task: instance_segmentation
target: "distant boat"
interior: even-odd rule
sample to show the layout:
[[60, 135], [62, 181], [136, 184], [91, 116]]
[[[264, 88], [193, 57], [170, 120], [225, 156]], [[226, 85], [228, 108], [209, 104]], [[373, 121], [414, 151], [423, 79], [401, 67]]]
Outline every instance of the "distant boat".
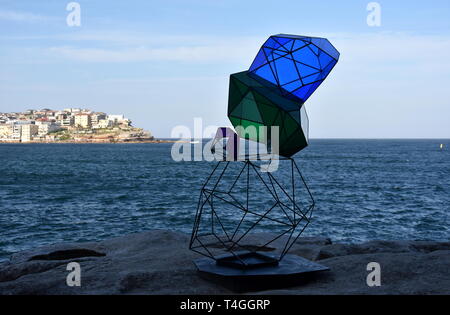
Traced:
[[443, 144], [440, 144], [440, 149], [442, 150], [444, 146]]

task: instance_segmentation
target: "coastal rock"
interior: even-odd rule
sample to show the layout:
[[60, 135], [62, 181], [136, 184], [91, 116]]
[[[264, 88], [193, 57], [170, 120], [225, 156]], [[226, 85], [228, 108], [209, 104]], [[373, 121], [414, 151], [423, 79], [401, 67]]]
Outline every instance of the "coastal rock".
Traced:
[[[12, 256], [9, 262], [0, 265], [0, 294], [231, 294], [229, 290], [199, 277], [191, 260], [200, 257], [188, 249], [189, 235], [163, 230], [155, 230], [125, 236], [99, 242], [63, 244], [50, 245], [18, 253]], [[448, 274], [450, 263], [450, 242], [400, 241], [373, 241], [360, 244], [334, 244], [328, 238], [301, 238], [292, 246], [291, 253], [313, 260], [320, 260], [321, 264], [328, 266], [331, 270], [318, 275], [312, 280], [301, 286], [286, 289], [254, 292], [258, 294], [450, 294], [450, 278]], [[382, 287], [368, 287], [366, 283], [367, 272], [366, 267], [369, 262], [379, 262], [382, 269]], [[66, 271], [67, 263], [76, 261], [81, 265], [81, 287], [69, 287], [66, 283], [66, 278], [70, 271]], [[253, 234], [248, 243], [263, 244], [274, 235], [268, 234]], [[263, 249], [269, 252], [275, 250], [285, 243], [280, 239]]]
[[439, 250], [450, 251], [450, 242], [441, 242], [419, 241], [381, 241], [377, 240], [375, 241], [371, 241], [361, 244], [332, 244], [321, 249], [317, 259], [320, 260], [339, 256], [356, 255], [375, 253], [428, 253]]

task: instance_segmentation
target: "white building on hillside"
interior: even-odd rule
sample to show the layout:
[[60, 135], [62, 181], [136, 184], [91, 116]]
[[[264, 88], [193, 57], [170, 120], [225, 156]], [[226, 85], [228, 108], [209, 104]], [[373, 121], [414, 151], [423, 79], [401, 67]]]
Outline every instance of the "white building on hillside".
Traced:
[[87, 128], [91, 127], [91, 118], [89, 114], [78, 114], [76, 115], [75, 116], [75, 123], [74, 121], [75, 126], [81, 127], [83, 128]]
[[4, 141], [6, 140], [10, 140], [12, 137], [13, 129], [13, 125], [11, 124], [0, 124], [0, 140]]
[[62, 127], [58, 124], [50, 122], [39, 122], [41, 123], [37, 123], [38, 129], [38, 133], [39, 137], [43, 137], [49, 133], [55, 131], [62, 129], [60, 128]]
[[111, 123], [113, 122], [107, 119], [101, 119], [101, 121], [100, 119], [95, 127], [98, 128], [107, 128], [111, 127], [113, 123]]
[[24, 124], [26, 125], [21, 125], [21, 138], [20, 136], [21, 142], [29, 142], [34, 139], [32, 138], [37, 135], [38, 135], [39, 128], [37, 125], [33, 124]]

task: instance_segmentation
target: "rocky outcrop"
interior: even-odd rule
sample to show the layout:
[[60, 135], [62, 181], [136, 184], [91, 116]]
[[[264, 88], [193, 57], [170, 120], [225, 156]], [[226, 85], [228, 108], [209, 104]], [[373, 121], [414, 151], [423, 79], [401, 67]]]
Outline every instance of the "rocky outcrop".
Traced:
[[[52, 245], [18, 253], [12, 256], [9, 262], [0, 265], [0, 294], [228, 294], [233, 292], [199, 277], [191, 260], [199, 257], [187, 249], [189, 239], [188, 235], [168, 231], [156, 230], [143, 233], [129, 235], [100, 242]], [[307, 283], [301, 286], [279, 290], [254, 292], [260, 294], [450, 294], [450, 242], [396, 241], [373, 241], [355, 245], [333, 244], [329, 238], [301, 238], [292, 248], [291, 253], [316, 261], [329, 267], [330, 271], [322, 273]], [[381, 266], [381, 287], [368, 287], [366, 283], [367, 272], [366, 267], [369, 262], [378, 262]], [[69, 273], [66, 269], [69, 262], [78, 262], [81, 267], [81, 287], [68, 287], [65, 279]], [[249, 243], [257, 244], [271, 238], [271, 234], [256, 234]], [[281, 240], [264, 250], [273, 251], [282, 244]]]

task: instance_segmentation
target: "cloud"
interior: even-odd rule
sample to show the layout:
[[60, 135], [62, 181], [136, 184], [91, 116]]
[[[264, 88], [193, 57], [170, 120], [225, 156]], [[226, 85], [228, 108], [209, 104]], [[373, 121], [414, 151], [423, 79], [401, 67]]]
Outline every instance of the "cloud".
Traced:
[[228, 40], [222, 40], [198, 39], [192, 41], [185, 39], [161, 39], [155, 39], [150, 43], [147, 41], [146, 45], [135, 46], [126, 44], [120, 45], [113, 45], [113, 47], [78, 47], [73, 45], [65, 46], [56, 46], [49, 48], [49, 52], [55, 55], [73, 60], [87, 62], [136, 62], [159, 61], [169, 61], [192, 62], [196, 63], [203, 62], [236, 62], [241, 63], [243, 56], [253, 56], [259, 47], [260, 40], [251, 38], [236, 38]]
[[[234, 63], [238, 65], [249, 64], [265, 38], [255, 37], [224, 37], [219, 38], [195, 36], [186, 37], [176, 36], [158, 36], [133, 34], [129, 36], [125, 34], [90, 34], [86, 33], [70, 37], [69, 45], [55, 46], [48, 49], [52, 56], [81, 62], [96, 63], [158, 62], [171, 61], [194, 63]], [[450, 36], [432, 36], [392, 33], [362, 34], [322, 34], [322, 36], [329, 38], [341, 53], [341, 59], [337, 69], [341, 68], [345, 72], [358, 74], [366, 76], [379, 76], [386, 72], [386, 77], [396, 80], [400, 77], [405, 77], [406, 73], [410, 74], [409, 80], [419, 79], [419, 72], [422, 77], [431, 75], [437, 77], [449, 74], [450, 68], [450, 61], [447, 57], [450, 46]]]
[[[17, 81], [1, 84], [3, 93], [24, 103], [74, 103], [122, 107], [126, 104], [130, 115], [161, 136], [169, 136], [168, 126], [189, 120], [193, 116], [203, 116], [206, 121], [226, 123], [226, 104], [228, 92], [228, 72], [246, 70], [266, 36], [249, 37], [233, 36], [228, 37], [159, 35], [132, 33], [128, 37], [126, 32], [96, 33], [76, 33], [52, 43], [50, 49], [47, 41], [38, 51], [35, 47], [25, 54], [23, 47], [14, 52], [18, 57], [33, 56], [32, 63], [43, 60], [57, 64], [53, 72], [42, 72], [42, 77], [30, 86], [20, 81], [20, 72]], [[328, 38], [341, 53], [340, 61], [328, 79], [308, 101], [307, 108], [311, 124], [311, 135], [315, 137], [448, 137], [450, 130], [448, 124], [449, 111], [448, 106], [450, 78], [450, 61], [447, 57], [450, 46], [450, 35], [437, 36], [401, 33], [382, 33], [360, 34], [339, 33], [335, 34], [314, 34]], [[103, 72], [105, 62], [115, 63], [142, 62], [157, 64], [166, 61], [184, 62], [183, 67], [173, 67], [166, 73], [155, 66], [155, 71], [140, 71], [140, 67], [119, 67], [111, 72]], [[67, 67], [59, 67], [68, 60], [75, 60], [80, 64], [72, 68], [83, 73], [83, 77], [72, 71], [73, 77], [63, 75]], [[11, 59], [5, 59], [5, 63], [11, 64]], [[10, 74], [4, 73], [4, 78], [8, 79]], [[160, 117], [167, 117], [162, 124]], [[230, 62], [224, 67], [220, 66], [226, 62]], [[206, 61], [207, 67], [202, 67]]]
[[[128, 49], [117, 50], [80, 48], [66, 47], [52, 47], [50, 51], [73, 60], [91, 62], [132, 62], [155, 61], [219, 61], [223, 59], [224, 54], [216, 51], [211, 47], [186, 47], [164, 48], [148, 48], [140, 47]], [[228, 59], [229, 55], [225, 57]]]
[[47, 21], [55, 19], [54, 18], [46, 16], [38, 15], [33, 13], [25, 12], [14, 11], [4, 10], [0, 10], [0, 20], [4, 20], [16, 22], [40, 22]]

